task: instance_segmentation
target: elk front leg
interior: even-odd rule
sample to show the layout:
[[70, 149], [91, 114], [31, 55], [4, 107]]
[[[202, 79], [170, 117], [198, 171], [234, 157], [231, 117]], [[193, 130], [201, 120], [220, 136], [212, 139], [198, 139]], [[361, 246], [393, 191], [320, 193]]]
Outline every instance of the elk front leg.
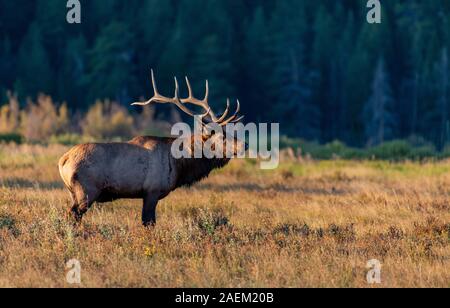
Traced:
[[154, 194], [147, 194], [144, 198], [144, 203], [142, 213], [142, 222], [145, 227], [154, 226], [156, 223], [156, 210], [158, 199], [154, 197]]

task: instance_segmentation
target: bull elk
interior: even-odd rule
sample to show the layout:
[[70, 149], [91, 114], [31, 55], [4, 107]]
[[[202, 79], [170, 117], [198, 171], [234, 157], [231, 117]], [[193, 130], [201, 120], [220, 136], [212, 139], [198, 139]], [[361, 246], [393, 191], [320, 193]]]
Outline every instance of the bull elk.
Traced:
[[[142, 222], [145, 226], [155, 225], [156, 221], [156, 209], [158, 201], [164, 198], [177, 188], [191, 185], [208, 176], [212, 170], [224, 167], [229, 162], [229, 158], [196, 158], [192, 157], [175, 159], [171, 153], [172, 144], [177, 138], [164, 138], [145, 136], [140, 136], [126, 143], [93, 143], [78, 145], [73, 148], [60, 159], [59, 164], [60, 174], [72, 198], [72, 206], [69, 212], [77, 223], [81, 222], [83, 216], [94, 202], [102, 203], [109, 202], [119, 199], [143, 199]], [[157, 88], [153, 71], [152, 80], [154, 95], [149, 101], [134, 103], [133, 105], [145, 106], [153, 103], [168, 104], [173, 104], [190, 116], [195, 116], [193, 111], [186, 106], [190, 104], [201, 107], [205, 112], [200, 118], [203, 125], [214, 123], [224, 128], [229, 123], [238, 123], [243, 117], [239, 117], [240, 105], [238, 100], [237, 111], [229, 117], [230, 101], [227, 101], [227, 107], [222, 116], [218, 117], [212, 110], [208, 103], [209, 93], [209, 86], [207, 81], [205, 98], [201, 100], [195, 98], [188, 77], [186, 81], [189, 96], [185, 99], [180, 98], [178, 81], [175, 77], [175, 96], [171, 98], [160, 95]], [[200, 139], [204, 142], [210, 138], [219, 138], [224, 145], [228, 142], [233, 142], [232, 151], [236, 154], [246, 148], [245, 142], [226, 135], [222, 128], [222, 134], [209, 135], [203, 132]], [[191, 147], [189, 152], [194, 153]], [[196, 138], [192, 134], [191, 139]], [[189, 143], [193, 147], [194, 142]]]

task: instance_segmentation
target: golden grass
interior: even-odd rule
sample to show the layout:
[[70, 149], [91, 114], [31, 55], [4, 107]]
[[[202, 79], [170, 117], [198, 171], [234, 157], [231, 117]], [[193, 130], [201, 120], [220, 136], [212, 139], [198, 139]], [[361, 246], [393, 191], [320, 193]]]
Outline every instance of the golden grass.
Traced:
[[67, 149], [61, 146], [0, 146], [0, 287], [69, 287], [65, 279], [65, 262], [73, 258], [79, 259], [82, 267], [82, 287], [370, 287], [366, 281], [366, 263], [373, 258], [382, 262], [382, 287], [450, 287], [450, 162], [420, 164], [412, 163], [391, 164], [383, 162], [326, 161], [322, 162], [283, 163], [277, 171], [261, 171], [252, 161], [234, 161], [231, 165], [190, 189], [180, 189], [158, 204], [158, 226], [149, 231], [140, 226], [141, 202], [124, 200], [91, 208], [81, 227], [75, 230], [65, 216], [70, 200], [60, 181], [56, 164], [59, 156]]

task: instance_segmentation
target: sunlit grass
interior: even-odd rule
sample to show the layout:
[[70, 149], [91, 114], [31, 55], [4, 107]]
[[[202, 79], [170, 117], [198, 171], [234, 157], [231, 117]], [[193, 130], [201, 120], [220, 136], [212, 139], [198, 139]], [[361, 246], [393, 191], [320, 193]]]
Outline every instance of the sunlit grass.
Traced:
[[397, 287], [450, 287], [450, 162], [396, 163], [373, 161], [321, 161], [283, 162], [278, 170], [262, 172], [255, 161], [234, 161], [224, 169], [216, 172], [207, 180], [189, 189], [180, 189], [161, 202], [158, 208], [158, 226], [148, 231], [140, 226], [141, 202], [125, 200], [103, 205], [95, 205], [88, 213], [81, 227], [76, 229], [66, 217], [70, 199], [58, 176], [57, 159], [67, 149], [61, 146], [2, 146], [0, 153], [0, 286], [36, 286], [69, 286], [65, 281], [65, 262], [73, 258], [80, 259], [82, 267], [82, 287], [136, 286], [141, 287], [368, 287], [366, 280], [366, 262], [375, 258], [383, 263], [382, 286]]

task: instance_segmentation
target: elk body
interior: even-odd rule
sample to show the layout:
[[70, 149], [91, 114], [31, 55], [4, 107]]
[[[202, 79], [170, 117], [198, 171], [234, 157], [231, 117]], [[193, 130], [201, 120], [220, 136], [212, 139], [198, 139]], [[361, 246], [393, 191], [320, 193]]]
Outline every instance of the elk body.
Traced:
[[[173, 158], [171, 150], [175, 138], [137, 137], [127, 143], [93, 143], [79, 145], [73, 148], [60, 159], [59, 164], [60, 174], [72, 198], [72, 205], [70, 213], [78, 223], [94, 202], [102, 203], [124, 198], [129, 199], [143, 199], [142, 221], [145, 226], [156, 224], [156, 208], [158, 201], [164, 198], [177, 188], [195, 183], [208, 176], [212, 170], [223, 167], [229, 162], [229, 158]], [[241, 121], [238, 117], [239, 107], [234, 115], [227, 118], [229, 111], [229, 100], [227, 104], [227, 109], [221, 117], [217, 117], [212, 111], [208, 103], [209, 89], [207, 82], [205, 100], [199, 100], [193, 97], [192, 90], [188, 79], [186, 77], [189, 93], [188, 99], [180, 99], [178, 83], [175, 78], [175, 96], [171, 98], [161, 96], [157, 91], [154, 75], [152, 70], [152, 81], [155, 94], [153, 98], [146, 102], [132, 104], [144, 106], [153, 103], [172, 103], [189, 115], [194, 116], [193, 112], [187, 108], [185, 104], [192, 104], [201, 107], [207, 112], [201, 116], [202, 121], [206, 118], [222, 127], [229, 123]], [[243, 142], [238, 140], [233, 137], [233, 151], [237, 152], [247, 145]], [[214, 139], [220, 137], [224, 143], [229, 141], [226, 136], [215, 135]], [[206, 135], [202, 135], [200, 140], [204, 141], [214, 137]], [[186, 144], [194, 145], [193, 141]]]

